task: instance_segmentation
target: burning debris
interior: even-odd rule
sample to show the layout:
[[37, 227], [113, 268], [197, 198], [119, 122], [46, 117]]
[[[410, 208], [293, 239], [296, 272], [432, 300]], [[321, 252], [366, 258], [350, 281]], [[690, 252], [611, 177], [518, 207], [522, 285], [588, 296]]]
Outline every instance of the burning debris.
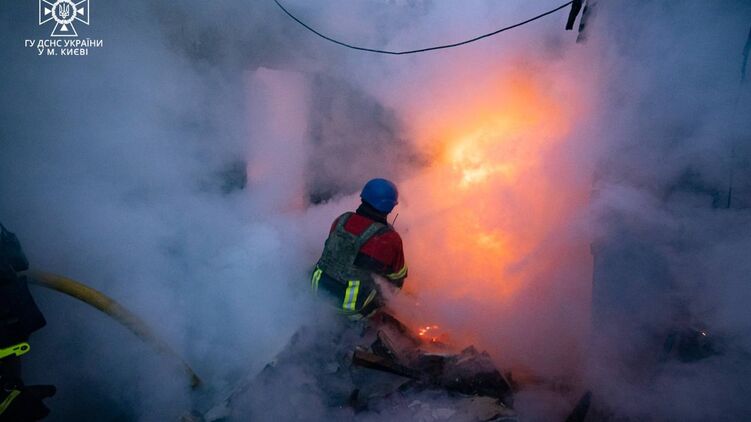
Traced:
[[409, 387], [418, 389], [437, 388], [468, 395], [490, 397], [497, 399], [505, 406], [509, 408], [513, 405], [511, 385], [495, 367], [487, 353], [480, 353], [472, 346], [466, 348], [457, 354], [451, 354], [447, 346], [441, 346], [442, 352], [432, 351], [438, 343], [436, 337], [425, 336], [425, 327], [419, 330], [417, 336], [390, 314], [380, 312], [367, 330], [375, 331], [375, 339], [368, 348], [361, 346], [354, 351], [353, 364], [365, 367], [388, 372], [410, 378]]
[[321, 327], [305, 327], [296, 333], [282, 352], [256, 376], [248, 378], [222, 402], [200, 416], [196, 415], [192, 420], [217, 421], [252, 412], [254, 407], [244, 408], [245, 401], [255, 402], [255, 397], [248, 397], [249, 392], [267, 391], [286, 384], [293, 378], [306, 380], [301, 390], [325, 396], [328, 415], [370, 417], [396, 412], [411, 420], [430, 421], [451, 420], [474, 421], [517, 421], [517, 416], [513, 408], [513, 394], [511, 384], [494, 365], [489, 355], [470, 346], [458, 353], [450, 353], [449, 347], [424, 336], [424, 328], [415, 333], [390, 314], [380, 311], [366, 323], [342, 324], [334, 331]]

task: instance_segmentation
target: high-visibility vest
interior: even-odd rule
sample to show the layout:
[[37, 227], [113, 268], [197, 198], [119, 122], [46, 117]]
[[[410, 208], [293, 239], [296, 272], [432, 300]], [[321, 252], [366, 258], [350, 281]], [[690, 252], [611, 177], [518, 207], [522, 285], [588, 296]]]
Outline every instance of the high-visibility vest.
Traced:
[[[5, 348], [0, 348], [0, 360], [10, 356], [20, 356], [26, 353], [30, 350], [30, 345], [26, 342], [20, 342], [22, 343], [15, 344]], [[21, 391], [16, 389], [3, 390], [6, 394], [0, 401], [0, 416], [4, 414], [16, 398], [20, 395]]]
[[348, 212], [340, 216], [334, 229], [326, 241], [322, 255], [317, 264], [312, 276], [311, 284], [314, 291], [318, 291], [319, 283], [324, 274], [329, 278], [345, 286], [343, 297], [339, 298], [341, 310], [345, 313], [356, 313], [373, 300], [376, 294], [376, 286], [370, 271], [355, 266], [355, 260], [362, 246], [375, 235], [384, 230], [388, 229], [387, 225], [375, 221], [360, 235], [353, 234], [345, 230], [344, 225], [354, 213]]
[[20, 356], [27, 353], [30, 349], [30, 345], [26, 342], [20, 342], [20, 343], [12, 345], [8, 347], [4, 348], [0, 348], [0, 359], [13, 355], [14, 356]]
[[0, 416], [9, 408], [12, 403], [21, 393], [21, 391], [17, 389], [10, 389], [0, 403]]

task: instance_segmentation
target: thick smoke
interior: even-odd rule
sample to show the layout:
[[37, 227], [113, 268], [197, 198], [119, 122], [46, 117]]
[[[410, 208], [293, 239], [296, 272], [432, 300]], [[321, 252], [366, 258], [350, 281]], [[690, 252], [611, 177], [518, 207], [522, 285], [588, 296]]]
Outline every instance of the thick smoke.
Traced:
[[[749, 238], [749, 93], [740, 86], [740, 59], [751, 18], [751, 8], [742, 1], [665, 3], [599, 1], [584, 44], [575, 44], [576, 33], [564, 32], [565, 11], [515, 30], [462, 48], [416, 56], [378, 56], [347, 50], [320, 40], [291, 22], [270, 2], [103, 2], [92, 0], [92, 25], [79, 30], [106, 43], [86, 57], [38, 57], [22, 40], [46, 37], [49, 28], [36, 26], [37, 4], [15, 2], [1, 10], [0, 220], [19, 235], [34, 267], [78, 278], [112, 296], [144, 318], [197, 369], [208, 385], [206, 396], [192, 396], [180, 371], [118, 326], [88, 308], [58, 294], [34, 289], [49, 326], [34, 336], [26, 370], [28, 382], [56, 383], [60, 392], [50, 403], [58, 420], [167, 420], [220, 396], [222, 391], [271, 360], [301, 325], [324, 319], [306, 294], [307, 277], [333, 217], [357, 205], [357, 188], [370, 177], [390, 176], [403, 188], [396, 228], [403, 234], [410, 271], [406, 292], [395, 299], [396, 310], [412, 324], [440, 324], [458, 346], [473, 343], [490, 352], [502, 368], [535, 385], [518, 395], [518, 410], [530, 420], [560, 418], [580, 391], [592, 387], [600, 411], [659, 419], [740, 419], [751, 412], [741, 393], [748, 388], [751, 323], [746, 310]], [[359, 44], [399, 49], [449, 42], [516, 22], [558, 5], [553, 2], [338, 1], [289, 3], [290, 8], [327, 33]], [[676, 326], [700, 326], [721, 344], [722, 353], [695, 363], [657, 363], [666, 333]], [[352, 416], [346, 412], [326, 413], [319, 396], [297, 415], [282, 398], [300, 393], [296, 385], [273, 393], [287, 418]], [[274, 399], [245, 402], [257, 417]], [[386, 410], [381, 416], [398, 419], [400, 411]]]
[[[639, 2], [629, 6], [616, 4], [603, 6], [598, 31], [600, 73], [608, 93], [601, 94], [602, 110], [595, 121], [602, 144], [592, 203], [597, 230], [592, 247], [595, 259], [593, 325], [595, 333], [594, 382], [600, 386], [603, 399], [619, 413], [642, 419], [647, 415], [659, 420], [746, 419], [751, 410], [741, 391], [748, 389], [749, 319], [745, 304], [748, 299], [748, 263], [742, 257], [749, 248], [749, 136], [751, 103], [747, 85], [741, 85], [741, 57], [751, 23], [751, 6], [737, 2], [662, 4]], [[667, 336], [676, 330], [701, 330], [705, 347], [717, 353], [705, 359], [690, 363], [687, 355], [664, 358]]]

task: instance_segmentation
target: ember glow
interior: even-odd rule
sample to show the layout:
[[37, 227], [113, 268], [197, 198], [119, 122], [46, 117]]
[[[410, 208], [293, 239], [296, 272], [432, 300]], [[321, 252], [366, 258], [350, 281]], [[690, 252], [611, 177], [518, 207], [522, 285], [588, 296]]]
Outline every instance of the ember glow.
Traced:
[[435, 325], [429, 325], [419, 328], [418, 335], [426, 340], [433, 342], [437, 341], [438, 337], [434, 335], [439, 326]]

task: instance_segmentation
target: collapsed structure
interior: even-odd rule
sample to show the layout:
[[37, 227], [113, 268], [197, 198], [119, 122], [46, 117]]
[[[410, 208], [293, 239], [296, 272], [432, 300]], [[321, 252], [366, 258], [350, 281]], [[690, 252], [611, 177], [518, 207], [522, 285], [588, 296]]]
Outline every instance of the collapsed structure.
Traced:
[[[517, 415], [513, 408], [512, 384], [493, 363], [489, 355], [470, 346], [457, 353], [452, 353], [448, 345], [419, 336], [389, 313], [379, 312], [366, 322], [350, 323], [343, 321], [335, 327], [305, 326], [295, 334], [281, 353], [257, 375], [249, 377], [224, 400], [203, 414], [195, 413], [184, 420], [215, 422], [245, 415], [257, 415], [266, 394], [292, 382], [304, 382], [297, 386], [301, 396], [326, 397], [324, 405], [332, 412], [331, 416], [378, 415], [379, 419], [390, 414], [422, 421], [456, 420], [491, 421], [517, 421]], [[296, 405], [305, 398], [289, 397], [291, 405]]]

